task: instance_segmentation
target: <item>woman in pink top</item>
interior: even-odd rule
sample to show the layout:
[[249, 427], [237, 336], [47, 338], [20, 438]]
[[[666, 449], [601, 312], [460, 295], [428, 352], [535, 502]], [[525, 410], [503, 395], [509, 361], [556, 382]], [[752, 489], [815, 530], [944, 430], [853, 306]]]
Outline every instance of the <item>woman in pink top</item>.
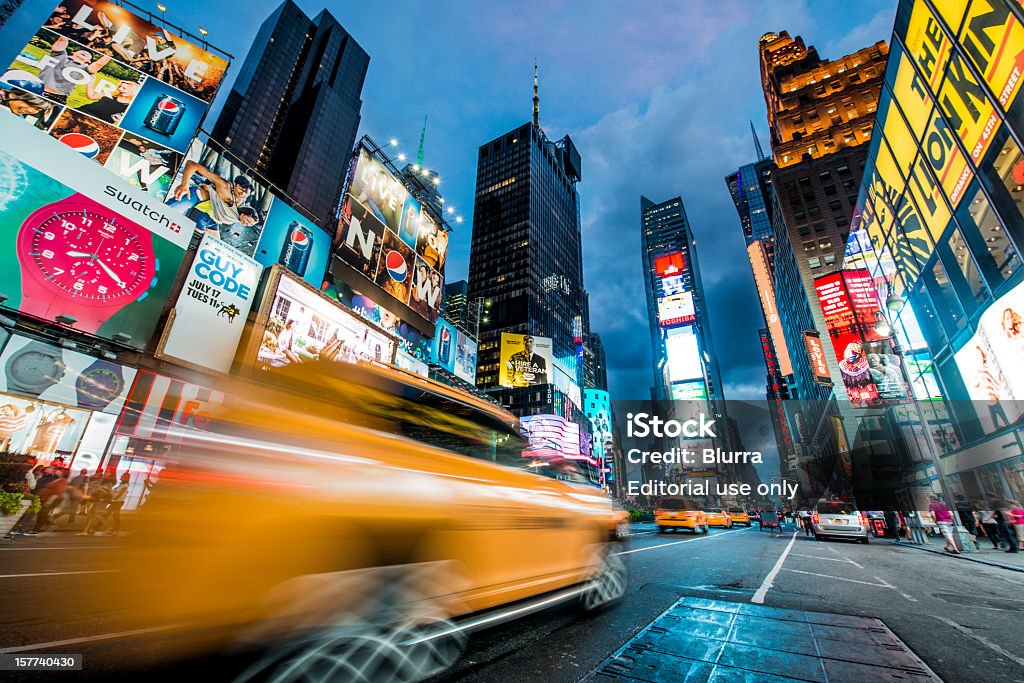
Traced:
[[1011, 501], [1009, 505], [1009, 518], [1008, 522], [1013, 524], [1018, 545], [1018, 550], [1024, 550], [1024, 506], [1019, 502], [1015, 501]]
[[937, 497], [931, 496], [932, 501], [929, 506], [929, 510], [935, 522], [946, 539], [945, 551], [954, 554], [960, 554], [956, 546], [953, 534], [953, 526], [954, 522], [952, 514], [947, 506], [943, 503], [939, 501]]

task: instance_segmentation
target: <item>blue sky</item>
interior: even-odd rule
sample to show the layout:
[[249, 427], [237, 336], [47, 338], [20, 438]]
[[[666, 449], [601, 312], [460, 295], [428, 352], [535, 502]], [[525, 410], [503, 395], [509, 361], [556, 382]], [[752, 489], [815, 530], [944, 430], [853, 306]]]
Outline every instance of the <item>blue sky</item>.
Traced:
[[[765, 32], [787, 30], [816, 46], [822, 58], [834, 58], [891, 36], [896, 0], [754, 2], [750, 0], [624, 3], [541, 0], [529, 3], [493, 3], [474, 1], [349, 3], [298, 1], [310, 16], [327, 7], [372, 56], [364, 89], [361, 131], [381, 143], [396, 137], [406, 155], [414, 156], [424, 115], [428, 116], [424, 164], [440, 172], [442, 192], [464, 217], [450, 244], [447, 281], [467, 277], [478, 145], [530, 120], [534, 58], [540, 65], [541, 125], [552, 138], [570, 133], [582, 154], [583, 179], [579, 186], [583, 224], [585, 284], [590, 292], [592, 327], [606, 342], [612, 399], [645, 398], [653, 379], [642, 280], [639, 230], [640, 194], [659, 202], [680, 194], [694, 229], [711, 313], [711, 323], [728, 399], [761, 399], [765, 392], [757, 332], [760, 314], [737, 217], [723, 177], [755, 158], [747, 121], [752, 119], [768, 152], [765, 106], [759, 83], [757, 40]], [[194, 32], [205, 26], [211, 43], [243, 60], [262, 20], [277, 6], [276, 0], [205, 2], [166, 1], [168, 20]], [[57, 4], [55, 0], [28, 0], [0, 32], [5, 59], [12, 59]], [[236, 64], [214, 104], [218, 111], [237, 69]]]

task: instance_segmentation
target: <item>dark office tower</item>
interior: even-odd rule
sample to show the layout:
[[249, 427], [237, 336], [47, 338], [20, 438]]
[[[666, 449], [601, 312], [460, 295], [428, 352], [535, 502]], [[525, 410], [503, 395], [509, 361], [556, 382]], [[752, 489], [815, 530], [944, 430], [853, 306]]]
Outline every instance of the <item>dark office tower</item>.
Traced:
[[590, 332], [585, 349], [585, 359], [584, 388], [608, 391], [607, 364], [604, 346], [598, 333]]
[[444, 317], [458, 327], [470, 333], [475, 331], [469, 327], [468, 294], [468, 282], [464, 279], [445, 285], [445, 296]]
[[212, 136], [226, 145], [233, 155], [268, 178], [317, 218], [322, 227], [331, 223], [360, 120], [361, 92], [370, 57], [326, 9], [312, 20], [291, 0], [286, 0], [263, 23], [213, 130]]
[[[492, 306], [486, 323], [481, 319], [477, 382], [479, 387], [491, 391], [517, 414], [564, 412], [558, 410], [558, 390], [554, 395], [544, 387], [501, 388], [502, 382], [509, 383], [500, 361], [501, 332], [551, 338], [553, 362], [574, 378], [577, 388], [583, 383], [582, 346], [586, 337], [579, 204], [576, 186], [581, 177], [581, 158], [568, 134], [557, 142], [549, 140], [538, 124], [527, 123], [480, 146], [479, 151], [469, 274], [469, 298], [489, 300]], [[547, 383], [559, 373], [548, 371]]]
[[723, 399], [721, 380], [710, 329], [708, 308], [703, 288], [693, 234], [681, 198], [676, 197], [657, 204], [642, 195], [641, 203], [642, 255], [651, 339], [655, 385], [651, 396], [657, 400], [675, 399], [719, 401]]

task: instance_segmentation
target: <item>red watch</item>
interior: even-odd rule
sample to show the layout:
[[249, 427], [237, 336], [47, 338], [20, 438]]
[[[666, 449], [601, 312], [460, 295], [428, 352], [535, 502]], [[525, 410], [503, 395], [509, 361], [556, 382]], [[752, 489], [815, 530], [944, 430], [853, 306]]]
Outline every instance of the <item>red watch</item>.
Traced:
[[37, 209], [22, 224], [17, 239], [17, 253], [21, 265], [22, 283], [21, 310], [27, 314], [51, 320], [63, 314], [76, 318], [75, 328], [94, 334], [111, 317], [128, 304], [143, 299], [155, 284], [158, 267], [154, 253], [151, 232], [83, 195], [77, 193]]

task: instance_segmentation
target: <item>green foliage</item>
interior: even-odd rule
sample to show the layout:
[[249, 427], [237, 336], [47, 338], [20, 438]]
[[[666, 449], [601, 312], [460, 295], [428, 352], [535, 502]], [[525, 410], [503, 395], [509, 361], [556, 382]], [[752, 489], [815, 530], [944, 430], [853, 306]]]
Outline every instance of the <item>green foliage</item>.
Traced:
[[7, 493], [16, 493], [20, 495], [27, 491], [26, 474], [35, 462], [33, 458], [24, 455], [0, 452], [0, 491]]
[[[6, 516], [20, 513], [22, 509], [23, 494], [19, 492], [17, 493], [0, 493], [0, 515]], [[37, 497], [34, 504], [38, 504], [38, 499]]]

